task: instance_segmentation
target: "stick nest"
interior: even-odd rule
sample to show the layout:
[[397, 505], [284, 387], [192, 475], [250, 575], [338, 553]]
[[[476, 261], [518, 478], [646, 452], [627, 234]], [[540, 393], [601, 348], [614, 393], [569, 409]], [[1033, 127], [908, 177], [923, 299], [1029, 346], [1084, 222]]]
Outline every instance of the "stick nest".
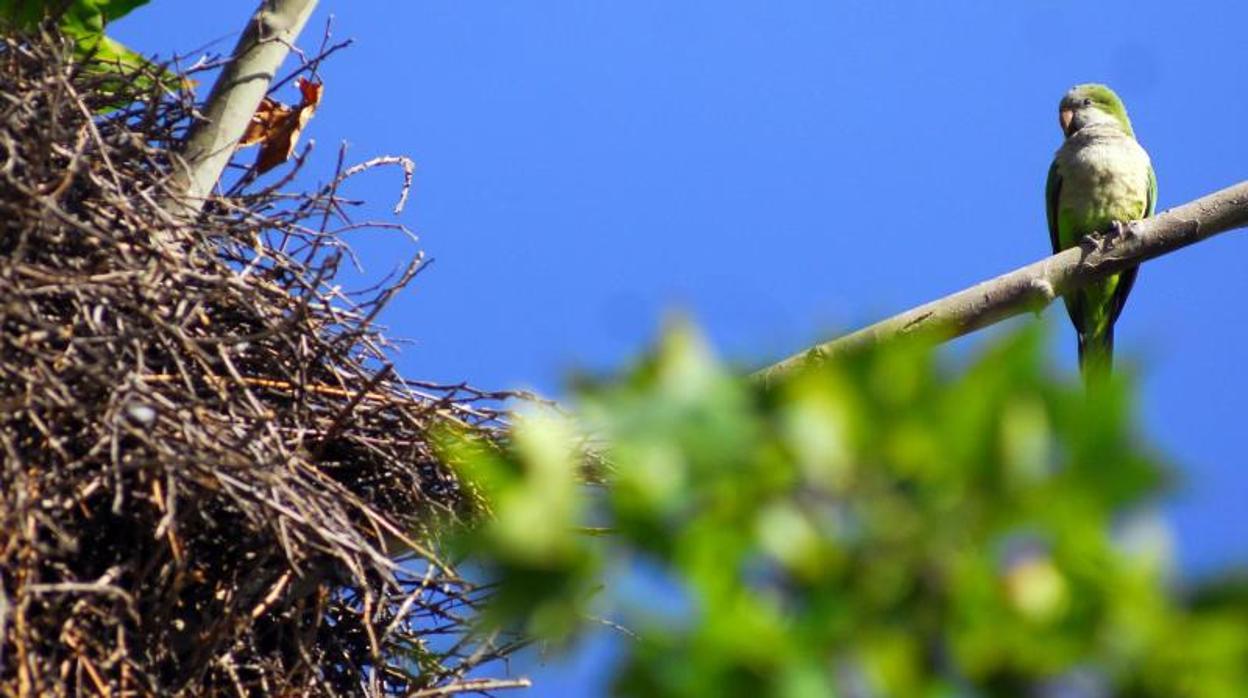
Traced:
[[437, 523], [473, 511], [474, 499], [438, 459], [429, 436], [445, 424], [494, 440], [500, 427], [491, 394], [400, 380], [389, 366], [387, 343], [371, 320], [419, 270], [419, 256], [385, 286], [360, 295], [345, 294], [334, 282], [345, 253], [332, 226], [347, 229], [338, 184], [363, 168], [345, 169], [318, 191], [294, 194], [243, 183], [211, 201], [192, 227], [180, 223], [162, 208], [177, 145], [194, 115], [188, 95], [118, 95], [116, 80], [75, 64], [59, 39], [9, 38], [0, 43], [0, 571], [0, 693], [29, 695], [328, 695], [453, 693], [474, 685], [466, 672], [510, 650], [471, 634], [465, 623], [483, 593], [438, 559]]

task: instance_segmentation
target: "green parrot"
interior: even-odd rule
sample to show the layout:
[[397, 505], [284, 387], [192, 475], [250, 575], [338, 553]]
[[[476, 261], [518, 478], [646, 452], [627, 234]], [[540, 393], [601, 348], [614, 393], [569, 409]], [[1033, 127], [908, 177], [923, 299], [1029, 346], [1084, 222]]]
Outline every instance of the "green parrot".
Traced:
[[[1059, 121], [1065, 140], [1054, 156], [1046, 184], [1046, 214], [1054, 254], [1078, 244], [1085, 235], [1122, 227], [1126, 222], [1152, 216], [1156, 205], [1156, 178], [1147, 153], [1136, 140], [1124, 104], [1113, 90], [1102, 84], [1082, 84], [1069, 89], [1059, 104]], [[1137, 266], [1065, 295], [1065, 304], [1078, 335], [1079, 363], [1085, 376], [1108, 371], [1112, 363], [1113, 328], [1137, 276]]]

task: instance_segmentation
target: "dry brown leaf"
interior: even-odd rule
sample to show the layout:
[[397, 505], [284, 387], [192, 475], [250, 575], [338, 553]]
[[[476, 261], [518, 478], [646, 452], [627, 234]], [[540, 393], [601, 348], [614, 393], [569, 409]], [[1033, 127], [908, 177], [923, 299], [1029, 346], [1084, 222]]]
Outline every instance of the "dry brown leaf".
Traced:
[[301, 103], [296, 107], [289, 106], [267, 97], [262, 101], [239, 142], [239, 146], [260, 145], [255, 165], [256, 174], [262, 174], [288, 160], [293, 153], [300, 133], [315, 112], [323, 93], [323, 83], [315, 83], [300, 77], [297, 82], [301, 95]]

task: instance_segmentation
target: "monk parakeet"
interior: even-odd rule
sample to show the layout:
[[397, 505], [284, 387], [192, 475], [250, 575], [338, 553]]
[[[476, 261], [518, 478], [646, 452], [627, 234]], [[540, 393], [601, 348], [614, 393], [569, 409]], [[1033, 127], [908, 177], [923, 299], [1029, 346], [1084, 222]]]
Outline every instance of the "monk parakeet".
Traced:
[[[1076, 245], [1087, 234], [1105, 231], [1154, 214], [1157, 182], [1147, 152], [1137, 143], [1125, 107], [1115, 92], [1100, 83], [1074, 86], [1060, 99], [1059, 122], [1065, 138], [1049, 170], [1046, 191], [1047, 221], [1054, 253]], [[1080, 364], [1085, 375], [1108, 369], [1112, 361], [1113, 326], [1136, 279], [1138, 268], [1132, 268], [1065, 295], [1065, 304], [1078, 335]]]

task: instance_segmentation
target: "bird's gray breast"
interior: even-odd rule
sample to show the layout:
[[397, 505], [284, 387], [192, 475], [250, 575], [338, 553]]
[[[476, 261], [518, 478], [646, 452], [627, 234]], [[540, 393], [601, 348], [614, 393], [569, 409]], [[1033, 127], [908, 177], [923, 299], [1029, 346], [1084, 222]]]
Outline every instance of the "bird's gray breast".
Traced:
[[1068, 139], [1057, 153], [1059, 171], [1062, 177], [1061, 208], [1082, 211], [1095, 217], [1099, 213], [1122, 220], [1141, 217], [1148, 197], [1150, 161], [1146, 152], [1134, 139], [1116, 129], [1104, 128], [1085, 128]]

